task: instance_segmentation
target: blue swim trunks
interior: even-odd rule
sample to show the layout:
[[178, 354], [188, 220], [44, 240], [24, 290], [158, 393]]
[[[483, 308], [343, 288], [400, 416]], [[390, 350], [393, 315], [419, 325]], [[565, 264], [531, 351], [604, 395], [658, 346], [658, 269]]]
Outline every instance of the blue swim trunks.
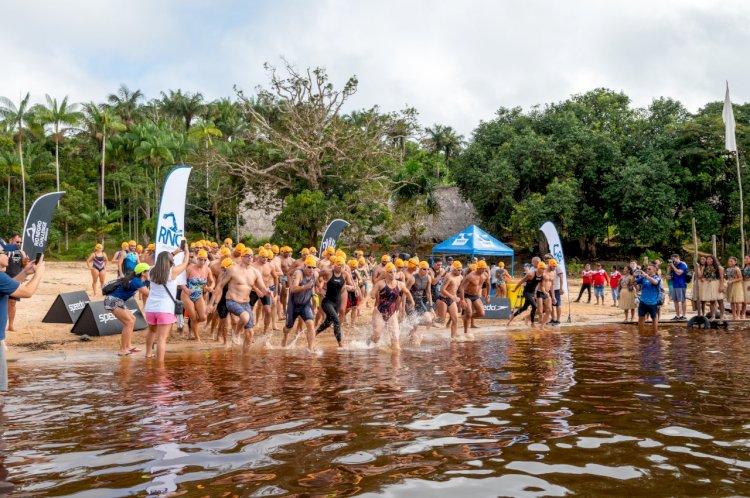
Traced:
[[226, 306], [229, 312], [235, 316], [239, 316], [244, 312], [248, 313], [249, 317], [248, 321], [243, 328], [248, 329], [253, 328], [254, 324], [254, 318], [251, 307], [250, 303], [240, 303], [232, 300], [226, 299]]

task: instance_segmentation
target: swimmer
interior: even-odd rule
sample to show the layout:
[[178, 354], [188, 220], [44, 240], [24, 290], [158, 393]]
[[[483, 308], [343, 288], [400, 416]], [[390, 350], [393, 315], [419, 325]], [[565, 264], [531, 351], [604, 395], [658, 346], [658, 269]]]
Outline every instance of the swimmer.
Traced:
[[198, 330], [199, 324], [206, 321], [206, 305], [204, 293], [212, 291], [215, 283], [213, 274], [208, 265], [208, 254], [203, 248], [196, 253], [196, 262], [189, 265], [186, 271], [186, 284], [182, 286], [181, 299], [190, 319], [190, 326], [187, 336], [187, 340], [191, 339], [191, 334], [199, 343], [202, 342]]
[[91, 253], [86, 262], [88, 268], [92, 276], [92, 292], [95, 297], [97, 293], [96, 289], [97, 287], [97, 281], [99, 284], [99, 288], [102, 288], [106, 280], [106, 266], [108, 262], [108, 258], [106, 254], [103, 250], [103, 244], [97, 243], [93, 252]]
[[404, 299], [404, 295], [409, 300], [412, 307], [415, 305], [413, 297], [403, 282], [399, 282], [395, 279], [397, 271], [394, 263], [387, 263], [384, 267], [384, 276], [375, 283], [371, 292], [371, 297], [376, 301], [372, 319], [373, 332], [369, 342], [378, 343], [384, 329], [388, 332], [390, 338], [392, 351], [400, 351], [398, 312], [400, 300]]

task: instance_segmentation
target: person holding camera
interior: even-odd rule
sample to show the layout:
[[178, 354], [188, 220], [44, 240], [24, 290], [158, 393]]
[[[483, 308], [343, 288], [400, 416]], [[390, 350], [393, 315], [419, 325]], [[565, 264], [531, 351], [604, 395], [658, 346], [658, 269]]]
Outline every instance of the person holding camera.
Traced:
[[[182, 313], [182, 301], [178, 302], [180, 309], [176, 309], [177, 299], [177, 277], [185, 271], [191, 260], [186, 249], [187, 245], [184, 239], [180, 248], [172, 252], [162, 250], [157, 257], [155, 265], [151, 268], [149, 278], [151, 283], [148, 298], [144, 307], [145, 317], [149, 327], [146, 337], [146, 358], [153, 357], [152, 348], [156, 339], [156, 357], [159, 362], [163, 362], [165, 354], [166, 342], [173, 324], [177, 322], [176, 311]], [[184, 255], [182, 263], [175, 265], [173, 256], [182, 252]]]
[[640, 300], [638, 308], [639, 324], [639, 333], [643, 333], [643, 326], [645, 322], [646, 315], [650, 316], [652, 320], [652, 329], [655, 334], [658, 330], [658, 324], [659, 290], [662, 284], [661, 278], [657, 275], [657, 266], [653, 263], [649, 263], [646, 268], [645, 272], [638, 270], [641, 273], [636, 273], [635, 283], [641, 286], [641, 291]]
[[668, 262], [669, 266], [669, 273], [668, 277], [672, 282], [672, 288], [670, 297], [674, 303], [675, 309], [675, 315], [672, 319], [673, 321], [686, 320], [686, 301], [687, 279], [688, 268], [687, 264], [681, 261], [679, 254], [672, 254]]

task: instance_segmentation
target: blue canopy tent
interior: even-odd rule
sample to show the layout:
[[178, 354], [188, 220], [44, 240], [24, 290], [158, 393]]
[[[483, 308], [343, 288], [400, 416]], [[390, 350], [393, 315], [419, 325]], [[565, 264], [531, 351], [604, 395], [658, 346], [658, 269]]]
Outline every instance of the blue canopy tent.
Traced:
[[471, 225], [457, 234], [434, 247], [431, 253], [450, 254], [458, 254], [467, 255], [472, 258], [475, 255], [498, 256], [511, 256], [511, 275], [514, 267], [514, 250], [496, 239], [480, 228], [475, 225]]

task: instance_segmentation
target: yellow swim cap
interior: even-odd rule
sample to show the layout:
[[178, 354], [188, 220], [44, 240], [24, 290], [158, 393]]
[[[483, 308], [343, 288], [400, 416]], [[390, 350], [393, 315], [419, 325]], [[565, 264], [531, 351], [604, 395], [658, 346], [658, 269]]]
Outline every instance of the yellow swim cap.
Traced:
[[214, 248], [218, 248], [218, 243], [216, 242], [211, 242], [211, 247]]
[[232, 244], [233, 242], [234, 241], [230, 238], [225, 238], [224, 241], [225, 244]]
[[336, 256], [331, 259], [331, 262], [336, 265], [344, 265], [345, 263], [345, 258], [338, 256]]
[[537, 269], [544, 269], [546, 268], [546, 264], [543, 262], [539, 262], [537, 266]]
[[154, 250], [155, 248], [155, 244], [153, 243], [149, 243], [147, 247], [147, 250]]
[[347, 264], [350, 268], [355, 269], [357, 266], [357, 260], [353, 259], [349, 259], [351, 260], [348, 260]]
[[206, 259], [207, 259], [208, 255], [206, 251], [202, 249], [197, 252], [197, 258]]
[[558, 266], [558, 261], [553, 258], [554, 259], [550, 259], [548, 263], [550, 267], [554, 267]]
[[139, 252], [139, 253], [143, 251], [143, 246], [139, 244], [138, 244], [136, 248], [137, 252]]
[[469, 266], [469, 270], [472, 271], [472, 272], [477, 270], [478, 265], [476, 264], [470, 264]]
[[480, 260], [477, 265], [478, 268], [481, 269], [486, 269], [488, 266], [485, 260]]
[[239, 250], [240, 252], [245, 249], [245, 245], [243, 243], [239, 243], [235, 246], [235, 250]]
[[317, 265], [317, 261], [315, 257], [310, 255], [309, 255], [305, 258], [304, 263], [305, 265], [311, 267], [316, 267]]
[[391, 257], [390, 256], [386, 254], [381, 257], [381, 262], [386, 262], [386, 263], [391, 261]]
[[396, 268], [402, 268], [405, 266], [405, 262], [400, 258], [398, 258], [395, 260], [395, 264]]
[[305, 248], [303, 248], [300, 253], [302, 256], [306, 256], [310, 254], [309, 249]]
[[452, 268], [455, 269], [462, 269], [463, 267], [461, 262], [459, 261], [454, 261], [452, 265]]
[[364, 257], [359, 257], [358, 261], [359, 262], [357, 263], [362, 265], [366, 264], [366, 261]]
[[223, 245], [219, 251], [219, 254], [222, 256], [229, 256], [231, 255], [231, 251], [228, 247], [224, 246]]
[[98, 243], [95, 245], [95, 249], [100, 250], [104, 247], [103, 246], [101, 243]]
[[123, 249], [129, 248], [127, 247], [129, 246], [127, 242], [122, 242], [121, 247]]
[[388, 263], [385, 267], [385, 271], [387, 272], [391, 271], [396, 270], [396, 266], [392, 263]]
[[336, 252], [336, 250], [331, 246], [330, 246], [326, 248], [324, 252], [324, 255], [328, 255], [335, 254]]
[[129, 245], [134, 246], [136, 245], [136, 242], [134, 240], [130, 240], [129, 243]]
[[230, 268], [233, 264], [233, 260], [230, 258], [226, 258], [221, 261], [221, 266], [226, 269]]
[[498, 267], [500, 268], [504, 268], [505, 266], [504, 261], [503, 263], [502, 261], [498, 263]]
[[245, 248], [241, 251], [241, 255], [244, 256], [249, 255], [253, 255], [254, 253], [252, 249], [253, 248]]
[[428, 269], [429, 267], [429, 263], [426, 261], [421, 261], [419, 264], [419, 268], [422, 269]]

